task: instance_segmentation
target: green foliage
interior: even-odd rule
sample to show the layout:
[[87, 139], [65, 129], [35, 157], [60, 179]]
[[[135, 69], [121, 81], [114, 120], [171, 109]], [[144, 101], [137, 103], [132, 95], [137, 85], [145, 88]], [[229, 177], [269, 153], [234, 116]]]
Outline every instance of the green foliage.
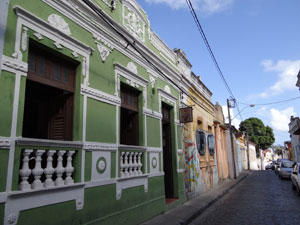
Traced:
[[272, 128], [268, 126], [265, 126], [263, 122], [260, 119], [252, 117], [241, 122], [239, 130], [244, 132], [247, 133], [249, 140], [255, 143], [257, 146], [256, 145], [257, 150], [260, 149], [266, 149], [270, 147], [275, 141], [274, 133]]

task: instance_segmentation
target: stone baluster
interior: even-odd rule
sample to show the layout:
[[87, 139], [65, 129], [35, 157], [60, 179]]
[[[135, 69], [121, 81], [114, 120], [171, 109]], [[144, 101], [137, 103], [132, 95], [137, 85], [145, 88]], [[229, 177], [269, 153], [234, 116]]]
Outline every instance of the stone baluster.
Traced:
[[74, 151], [68, 151], [67, 154], [67, 164], [65, 169], [66, 173], [65, 185], [69, 185], [74, 184], [74, 179], [73, 181], [72, 175], [74, 171], [74, 167], [72, 165], [72, 155], [76, 152]]
[[59, 150], [61, 151], [58, 151], [57, 156], [58, 154], [57, 163], [57, 167], [55, 168], [55, 172], [57, 177], [55, 181], [55, 186], [63, 186], [64, 184], [64, 180], [62, 178], [63, 173], [65, 172], [65, 168], [63, 166], [63, 155], [67, 152], [63, 150]]
[[123, 177], [125, 176], [124, 171], [124, 165], [125, 167], [124, 162], [124, 158], [125, 152], [121, 152], [120, 157], [120, 176]]
[[135, 176], [139, 175], [138, 170], [139, 163], [138, 162], [138, 154], [140, 153], [136, 152], [134, 154], [134, 176]]
[[37, 150], [35, 154], [36, 155], [35, 160], [35, 167], [32, 171], [33, 176], [34, 174], [34, 180], [32, 184], [31, 185], [32, 189], [39, 189], [43, 188], [43, 184], [40, 179], [44, 171], [41, 166], [41, 162], [42, 160], [41, 156], [45, 153], [45, 150]]
[[22, 158], [23, 163], [22, 168], [19, 172], [21, 180], [19, 187], [20, 190], [27, 190], [31, 189], [31, 187], [28, 181], [28, 178], [31, 174], [31, 169], [29, 169], [29, 155], [34, 151], [32, 150], [27, 149], [23, 151], [23, 160]]
[[129, 152], [125, 152], [125, 166], [124, 164], [125, 172], [125, 177], [128, 177], [129, 175], [128, 169], [129, 167]]
[[47, 153], [47, 164], [45, 169], [44, 170], [45, 176], [46, 174], [46, 179], [44, 183], [44, 187], [48, 188], [50, 187], [54, 187], [54, 183], [52, 177], [54, 173], [55, 169], [53, 167], [53, 156], [56, 151], [57, 150], [48, 150]]
[[138, 153], [138, 173], [139, 175], [143, 174], [142, 169], [142, 164], [141, 159], [142, 153]]
[[129, 157], [129, 174], [130, 178], [132, 176], [134, 176], [134, 157], [133, 159], [134, 155], [134, 152], [130, 152]]

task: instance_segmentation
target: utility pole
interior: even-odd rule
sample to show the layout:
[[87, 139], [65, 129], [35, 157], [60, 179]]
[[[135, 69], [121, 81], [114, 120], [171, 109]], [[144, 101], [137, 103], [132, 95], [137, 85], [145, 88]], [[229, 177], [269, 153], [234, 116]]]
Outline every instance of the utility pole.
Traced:
[[229, 122], [229, 130], [230, 136], [232, 155], [233, 170], [234, 178], [234, 179], [238, 178], [236, 176], [236, 171], [235, 156], [234, 151], [233, 138], [231, 130], [231, 122], [230, 107], [231, 109], [230, 103], [228, 98], [227, 101], [228, 114]]
[[250, 170], [250, 164], [249, 149], [249, 143], [248, 134], [246, 133], [247, 148], [247, 160], [248, 158], [247, 162], [248, 170]]

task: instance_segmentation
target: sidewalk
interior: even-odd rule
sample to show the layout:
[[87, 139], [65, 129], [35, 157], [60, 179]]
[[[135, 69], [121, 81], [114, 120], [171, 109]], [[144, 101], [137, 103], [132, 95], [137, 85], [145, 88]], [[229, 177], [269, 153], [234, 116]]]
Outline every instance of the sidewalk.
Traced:
[[233, 179], [227, 180], [220, 184], [215, 188], [207, 192], [202, 194], [198, 197], [191, 200], [175, 208], [153, 218], [141, 224], [142, 225], [187, 225], [193, 220], [201, 214], [210, 206], [222, 197], [234, 187], [247, 177], [251, 172], [245, 171], [241, 173], [237, 179]]

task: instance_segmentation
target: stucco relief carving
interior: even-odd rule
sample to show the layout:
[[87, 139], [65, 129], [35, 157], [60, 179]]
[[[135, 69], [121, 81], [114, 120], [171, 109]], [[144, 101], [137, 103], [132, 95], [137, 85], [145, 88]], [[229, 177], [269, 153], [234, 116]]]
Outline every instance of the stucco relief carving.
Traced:
[[38, 40], [42, 40], [43, 38], [43, 36], [39, 33], [35, 32], [34, 35]]
[[167, 84], [164, 88], [165, 92], [168, 92], [166, 93], [171, 94], [171, 91], [169, 86]]
[[137, 74], [137, 67], [133, 62], [129, 62], [127, 65], [127, 69], [136, 74]]
[[105, 62], [106, 59], [109, 55], [111, 51], [106, 47], [103, 45], [99, 43], [98, 42], [97, 47], [98, 49], [103, 63], [104, 62]]
[[155, 86], [156, 79], [152, 76], [150, 74], [149, 78], [150, 78], [151, 87], [154, 88]]
[[144, 42], [145, 38], [145, 24], [140, 17], [133, 12], [127, 5], [123, 5], [123, 24], [127, 29], [133, 36]]
[[68, 35], [71, 35], [71, 30], [70, 32], [69, 24], [60, 16], [55, 14], [51, 14], [48, 18], [48, 20], [49, 24], [62, 32]]
[[25, 27], [24, 26], [21, 40], [21, 48], [24, 53], [27, 49], [27, 40], [28, 36], [27, 31], [28, 33], [28, 29], [29, 28]]

